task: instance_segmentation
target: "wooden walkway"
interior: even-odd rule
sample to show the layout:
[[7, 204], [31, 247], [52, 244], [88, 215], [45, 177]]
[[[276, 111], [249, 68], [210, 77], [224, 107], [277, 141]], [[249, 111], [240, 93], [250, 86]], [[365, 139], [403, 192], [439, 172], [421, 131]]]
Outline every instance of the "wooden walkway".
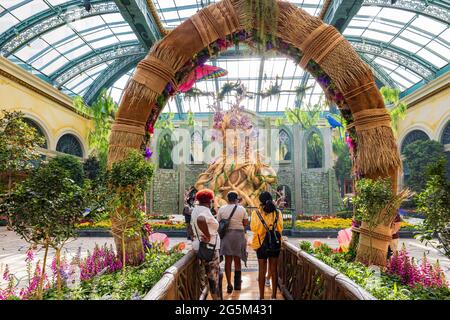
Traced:
[[[258, 273], [258, 263], [255, 251], [249, 247], [247, 248], [248, 254], [247, 269], [242, 263], [242, 283], [240, 292], [234, 290], [230, 295], [226, 291], [227, 283], [224, 271], [224, 262], [221, 263], [221, 269], [223, 273], [223, 300], [259, 300]], [[266, 285], [265, 289], [264, 300], [270, 300], [272, 293], [272, 287], [267, 287]], [[285, 300], [279, 288], [277, 291], [277, 300]], [[232, 285], [234, 282], [234, 271], [231, 274], [231, 279]], [[208, 301], [212, 298], [208, 295]]]

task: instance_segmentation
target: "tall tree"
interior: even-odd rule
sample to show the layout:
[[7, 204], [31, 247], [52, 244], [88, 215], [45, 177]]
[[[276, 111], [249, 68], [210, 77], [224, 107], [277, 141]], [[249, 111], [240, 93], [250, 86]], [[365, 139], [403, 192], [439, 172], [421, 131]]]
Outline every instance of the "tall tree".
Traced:
[[[75, 224], [79, 223], [88, 198], [88, 190], [85, 184], [77, 185], [71, 178], [71, 173], [61, 166], [58, 160], [53, 159], [43, 164], [24, 181], [18, 185], [0, 206], [0, 212], [7, 212], [11, 228], [26, 241], [34, 245], [41, 245], [44, 250], [43, 264], [38, 287], [37, 298], [42, 299], [43, 284], [49, 247], [55, 248], [57, 255], [57, 265], [60, 266], [60, 255], [62, 248], [67, 241], [75, 236]], [[61, 289], [61, 279], [58, 272], [58, 289]]]
[[91, 105], [91, 113], [93, 121], [93, 129], [89, 132], [88, 141], [90, 147], [94, 149], [94, 153], [100, 161], [101, 165], [106, 167], [109, 145], [109, 136], [111, 131], [112, 123], [115, 117], [115, 114], [118, 108], [112, 97], [108, 95], [106, 89], [103, 89], [96, 101]]
[[24, 115], [22, 112], [1, 110], [0, 125], [0, 171], [6, 173], [8, 178], [8, 194], [11, 193], [13, 179], [13, 175], [21, 171], [31, 169], [33, 166], [31, 162], [39, 159], [40, 155], [37, 149], [45, 144], [45, 139], [39, 135], [36, 129], [27, 124], [24, 120]]

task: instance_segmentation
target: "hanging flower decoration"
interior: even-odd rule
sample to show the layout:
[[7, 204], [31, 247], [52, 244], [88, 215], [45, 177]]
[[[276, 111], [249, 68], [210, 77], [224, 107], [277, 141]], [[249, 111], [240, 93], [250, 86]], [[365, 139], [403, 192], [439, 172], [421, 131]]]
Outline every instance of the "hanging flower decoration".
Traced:
[[150, 149], [149, 147], [146, 147], [144, 155], [146, 161], [147, 159], [147, 161], [152, 157], [153, 153]]
[[355, 146], [355, 144], [351, 137], [347, 135], [345, 139], [345, 141], [348, 147], [351, 151], [354, 150]]
[[148, 122], [147, 129], [148, 133], [151, 135], [155, 134], [154, 133], [154, 129], [153, 125], [152, 125], [149, 123]]

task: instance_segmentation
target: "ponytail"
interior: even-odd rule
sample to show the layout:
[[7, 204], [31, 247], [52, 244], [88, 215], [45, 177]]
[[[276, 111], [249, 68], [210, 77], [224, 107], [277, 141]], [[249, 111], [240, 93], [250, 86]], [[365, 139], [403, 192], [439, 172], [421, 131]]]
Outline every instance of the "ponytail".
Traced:
[[272, 201], [274, 200], [267, 200], [265, 204], [264, 203], [263, 208], [264, 212], [269, 213], [276, 211], [276, 207], [274, 202]]
[[261, 203], [262, 208], [264, 212], [269, 213], [276, 211], [276, 207], [271, 194], [269, 192], [265, 191], [260, 194], [259, 199]]

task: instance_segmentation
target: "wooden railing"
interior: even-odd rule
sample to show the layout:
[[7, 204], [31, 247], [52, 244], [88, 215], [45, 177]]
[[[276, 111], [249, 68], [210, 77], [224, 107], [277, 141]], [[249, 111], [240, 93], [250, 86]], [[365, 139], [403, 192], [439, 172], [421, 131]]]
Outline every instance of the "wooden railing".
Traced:
[[[375, 300], [374, 297], [347, 277], [316, 258], [302, 251], [291, 243], [284, 240], [279, 260], [278, 272], [279, 276], [279, 286], [286, 300]], [[195, 253], [191, 250], [185, 256], [164, 272], [163, 276], [144, 298], [144, 300], [205, 300], [208, 292], [204, 270], [199, 264]]]
[[191, 249], [183, 258], [178, 261], [171, 267], [165, 271], [162, 277], [151, 290], [147, 294], [144, 298], [144, 300], [205, 300], [208, 292], [206, 283], [204, 270], [199, 264], [195, 253]]
[[279, 274], [279, 285], [285, 298], [289, 300], [375, 300], [374, 297], [347, 277], [316, 258], [304, 252], [292, 244], [284, 241], [279, 260], [278, 272]]

